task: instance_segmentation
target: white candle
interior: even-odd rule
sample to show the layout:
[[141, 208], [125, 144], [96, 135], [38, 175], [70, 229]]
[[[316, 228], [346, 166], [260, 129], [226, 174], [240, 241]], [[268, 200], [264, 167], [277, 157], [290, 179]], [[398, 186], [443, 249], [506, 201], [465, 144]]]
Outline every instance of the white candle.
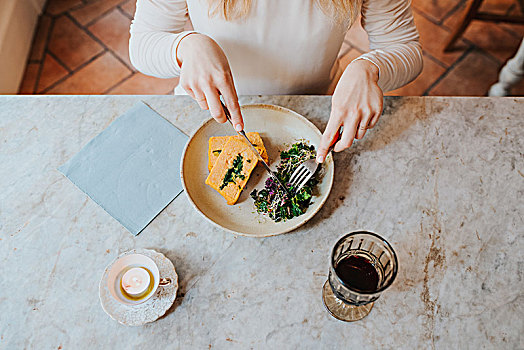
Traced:
[[121, 281], [122, 287], [127, 294], [134, 297], [138, 297], [142, 295], [148, 289], [150, 282], [150, 276], [148, 272], [144, 268], [138, 267], [134, 267], [125, 272], [123, 276]]

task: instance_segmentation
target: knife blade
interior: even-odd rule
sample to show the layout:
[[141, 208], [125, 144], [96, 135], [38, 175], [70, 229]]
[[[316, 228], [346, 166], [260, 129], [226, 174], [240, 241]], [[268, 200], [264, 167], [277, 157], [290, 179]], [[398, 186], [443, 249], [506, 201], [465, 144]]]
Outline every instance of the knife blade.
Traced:
[[291, 197], [291, 195], [287, 188], [282, 184], [276, 175], [269, 167], [258, 151], [251, 142], [243, 130], [241, 131], [236, 131], [232, 122], [230, 113], [228, 109], [222, 101], [220, 101], [225, 114], [229, 122], [233, 127], [238, 134], [242, 136], [246, 141], [250, 148], [258, 158], [259, 161], [263, 164], [266, 171], [287, 194]]

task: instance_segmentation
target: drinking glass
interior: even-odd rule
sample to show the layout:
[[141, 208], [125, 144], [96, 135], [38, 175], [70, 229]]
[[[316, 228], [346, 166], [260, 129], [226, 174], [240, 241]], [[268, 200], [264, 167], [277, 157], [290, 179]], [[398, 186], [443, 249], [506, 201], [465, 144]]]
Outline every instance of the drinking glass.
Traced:
[[[356, 321], [361, 319], [368, 315], [372, 308], [375, 300], [379, 298], [380, 294], [392, 284], [397, 274], [398, 266], [397, 256], [391, 245], [384, 239], [375, 233], [364, 231], [356, 231], [348, 234], [339, 239], [333, 248], [330, 261], [329, 276], [323, 287], [323, 301], [326, 308], [331, 315], [336, 318], [343, 321]], [[360, 290], [343, 280], [337, 275], [336, 268], [340, 261], [351, 256], [356, 256], [366, 258], [374, 267], [378, 275], [378, 283], [376, 289], [371, 291], [366, 291]]]

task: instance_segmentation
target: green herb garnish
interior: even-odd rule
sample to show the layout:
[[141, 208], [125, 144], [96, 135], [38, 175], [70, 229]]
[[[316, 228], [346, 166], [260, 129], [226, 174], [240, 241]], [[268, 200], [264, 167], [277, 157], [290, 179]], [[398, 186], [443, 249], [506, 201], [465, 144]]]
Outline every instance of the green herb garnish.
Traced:
[[293, 197], [289, 198], [288, 194], [282, 189], [277, 184], [272, 178], [268, 178], [265, 184], [265, 188], [259, 191], [253, 190], [250, 196], [254, 199], [257, 212], [264, 214], [268, 214], [271, 219], [277, 222], [281, 221], [285, 221], [294, 217], [304, 214], [311, 203], [313, 188], [318, 182], [316, 175], [314, 176], [296, 193], [288, 182], [293, 172], [299, 164], [315, 157], [315, 148], [302, 142], [297, 142], [288, 150], [280, 153], [281, 161], [277, 169], [277, 176], [282, 183], [287, 186]]
[[245, 179], [245, 175], [241, 174], [243, 167], [243, 158], [241, 154], [238, 154], [234, 161], [233, 162], [233, 167], [229, 168], [226, 173], [224, 177], [223, 182], [220, 187], [220, 190], [224, 189], [228, 184], [232, 182], [235, 183], [236, 178]]

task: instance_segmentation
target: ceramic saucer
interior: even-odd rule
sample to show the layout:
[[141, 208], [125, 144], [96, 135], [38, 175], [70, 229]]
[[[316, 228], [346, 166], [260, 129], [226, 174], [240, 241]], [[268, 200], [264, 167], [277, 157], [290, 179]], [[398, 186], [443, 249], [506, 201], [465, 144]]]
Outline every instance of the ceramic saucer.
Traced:
[[[171, 261], [161, 253], [147, 249], [135, 249], [122, 254], [111, 262], [106, 268], [99, 285], [99, 296], [102, 307], [107, 314], [113, 319], [122, 324], [129, 326], [139, 326], [156, 320], [165, 314], [172, 305], [176, 297], [178, 286], [178, 277]], [[142, 254], [152, 259], [158, 267], [161, 278], [167, 278], [171, 279], [171, 284], [158, 288], [155, 295], [142, 304], [136, 305], [125, 305], [116, 300], [111, 294], [108, 287], [108, 276], [112, 265], [121, 258], [130, 254]]]

